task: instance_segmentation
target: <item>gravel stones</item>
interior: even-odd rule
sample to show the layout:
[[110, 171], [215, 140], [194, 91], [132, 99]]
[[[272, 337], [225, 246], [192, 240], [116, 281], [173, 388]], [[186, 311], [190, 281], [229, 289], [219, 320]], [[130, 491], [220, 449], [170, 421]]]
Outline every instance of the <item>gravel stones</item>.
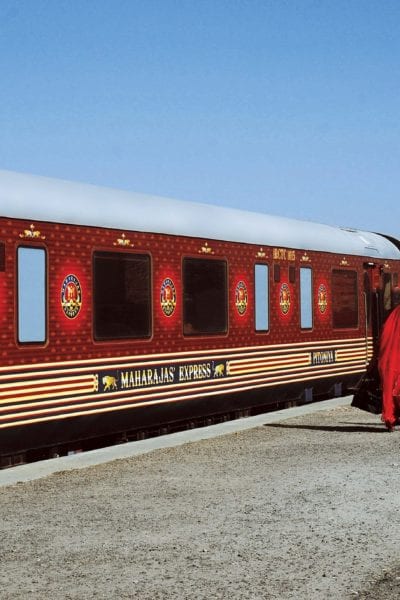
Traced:
[[1, 600], [58, 598], [75, 600], [139, 598], [143, 600], [196, 599], [291, 599], [398, 598], [400, 496], [397, 490], [400, 478], [400, 432], [387, 433], [377, 417], [347, 406], [317, 412], [214, 439], [167, 449], [82, 470], [55, 474], [40, 480], [0, 488], [0, 596]]

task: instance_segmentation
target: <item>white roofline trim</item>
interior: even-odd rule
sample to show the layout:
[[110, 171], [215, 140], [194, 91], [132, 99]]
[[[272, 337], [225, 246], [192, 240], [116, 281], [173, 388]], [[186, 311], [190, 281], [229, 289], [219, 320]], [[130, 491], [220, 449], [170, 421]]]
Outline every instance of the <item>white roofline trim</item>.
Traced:
[[110, 228], [126, 231], [138, 231], [250, 244], [363, 256], [379, 259], [400, 259], [400, 249], [381, 234], [331, 226], [259, 213], [140, 194], [103, 187], [0, 170], [0, 216], [11, 218]]

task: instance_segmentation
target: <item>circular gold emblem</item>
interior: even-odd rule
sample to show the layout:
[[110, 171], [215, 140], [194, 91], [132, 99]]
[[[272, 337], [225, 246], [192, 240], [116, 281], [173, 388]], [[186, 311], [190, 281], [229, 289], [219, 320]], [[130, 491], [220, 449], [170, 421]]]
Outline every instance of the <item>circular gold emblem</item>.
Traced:
[[242, 281], [238, 281], [235, 292], [235, 302], [236, 308], [240, 316], [244, 315], [247, 309], [248, 301], [248, 297], [246, 284]]
[[318, 304], [319, 310], [322, 314], [326, 312], [327, 306], [327, 290], [325, 285], [321, 284], [318, 289]]
[[279, 302], [282, 313], [286, 315], [289, 312], [291, 303], [290, 291], [289, 286], [285, 283], [281, 285], [280, 292]]
[[174, 313], [176, 306], [176, 291], [175, 286], [173, 282], [170, 278], [166, 278], [163, 282], [161, 287], [160, 298], [160, 302], [162, 310], [165, 316], [170, 317]]
[[78, 279], [75, 275], [71, 274], [64, 279], [61, 290], [61, 303], [64, 313], [68, 318], [72, 319], [76, 318], [80, 311], [82, 303], [82, 292], [80, 283]]

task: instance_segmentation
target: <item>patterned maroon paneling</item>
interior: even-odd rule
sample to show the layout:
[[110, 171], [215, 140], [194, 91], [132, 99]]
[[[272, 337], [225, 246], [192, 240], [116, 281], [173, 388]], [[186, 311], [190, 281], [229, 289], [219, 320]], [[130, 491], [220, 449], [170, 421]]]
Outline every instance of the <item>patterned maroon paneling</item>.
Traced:
[[[260, 247], [225, 242], [205, 240], [95, 228], [43, 223], [33, 223], [44, 239], [21, 239], [20, 234], [30, 228], [31, 222], [0, 219], [1, 241], [6, 243], [6, 270], [0, 274], [1, 365], [77, 360], [118, 355], [148, 354], [218, 348], [290, 343], [326, 339], [353, 338], [364, 334], [364, 329], [331, 331], [330, 273], [333, 268], [339, 268], [343, 257], [326, 253], [308, 252], [308, 262], [302, 261], [303, 251], [295, 250], [295, 261], [274, 261], [272, 248], [263, 248], [266, 258], [257, 258]], [[95, 250], [114, 250], [122, 252], [147, 252], [152, 256], [153, 274], [153, 339], [116, 342], [94, 342], [92, 336], [92, 286], [91, 275], [92, 255]], [[206, 338], [192, 337], [184, 338], [182, 334], [181, 263], [183, 256], [204, 256], [227, 259], [229, 267], [229, 335], [215, 336]], [[16, 338], [15, 260], [17, 248], [20, 244], [46, 247], [48, 252], [49, 304], [48, 327], [48, 343], [44, 345], [17, 345]], [[254, 333], [254, 305], [253, 273], [256, 262], [264, 262], [270, 266], [270, 329], [268, 333]], [[299, 270], [300, 266], [311, 266], [313, 270], [314, 312], [314, 329], [301, 332], [299, 324]], [[82, 307], [77, 318], [68, 320], [61, 307], [61, 288], [65, 277], [71, 273], [79, 279], [82, 290]], [[165, 317], [160, 306], [160, 292], [162, 283], [167, 276], [173, 280], [177, 295], [177, 304], [173, 316]], [[244, 281], [248, 295], [248, 305], [245, 313], [240, 316], [235, 305], [235, 290], [239, 281]], [[359, 274], [360, 308], [361, 312], [360, 323], [364, 323], [362, 295], [362, 257], [349, 256], [347, 268], [357, 269]], [[285, 282], [290, 290], [290, 309], [286, 315], [282, 314], [279, 302], [280, 287]], [[327, 307], [323, 314], [318, 308], [318, 288], [322, 284], [327, 288]], [[281, 265], [281, 281], [274, 284], [272, 273], [274, 262]], [[131, 247], [122, 248], [115, 245], [122, 234], [133, 243]], [[289, 283], [288, 265], [296, 265], [296, 283]], [[204, 247], [209, 249], [207, 254], [201, 253]]]

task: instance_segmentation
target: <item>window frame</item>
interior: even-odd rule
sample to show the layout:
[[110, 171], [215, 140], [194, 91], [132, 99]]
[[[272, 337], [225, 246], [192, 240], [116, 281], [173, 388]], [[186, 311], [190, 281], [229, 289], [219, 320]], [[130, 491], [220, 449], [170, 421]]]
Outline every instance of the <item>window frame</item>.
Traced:
[[[332, 330], [354, 330], [359, 328], [360, 324], [360, 304], [359, 281], [359, 272], [355, 269], [337, 268], [332, 269], [331, 274], [331, 281], [332, 323]], [[356, 307], [356, 324], [350, 325], [338, 326], [335, 322], [335, 305], [336, 299], [334, 287], [333, 282], [334, 273], [353, 273], [355, 276]]]
[[[300, 329], [303, 331], [311, 331], [314, 327], [314, 303], [313, 280], [314, 280], [312, 267], [306, 266], [308, 267], [302, 266], [299, 269], [299, 317]], [[303, 290], [304, 292], [302, 274], [309, 271], [310, 276], [309, 283], [309, 287], [307, 287], [307, 291], [309, 291], [309, 301], [306, 307], [303, 303]], [[309, 320], [311, 324], [309, 325], [303, 325], [303, 306], [305, 309], [309, 309], [309, 313], [306, 315]]]
[[[15, 307], [15, 333], [17, 344], [24, 347], [34, 345], [39, 346], [43, 346], [47, 345], [49, 336], [48, 327], [49, 303], [49, 290], [48, 267], [48, 250], [46, 246], [40, 245], [19, 244], [16, 249], [15, 276], [15, 286], [16, 290]], [[42, 326], [43, 336], [36, 339], [21, 339], [21, 323], [24, 319], [21, 309], [21, 295], [22, 291], [20, 265], [20, 251], [24, 250], [33, 251], [39, 251], [43, 253], [43, 281], [41, 302], [43, 303], [40, 322]], [[30, 305], [33, 306], [31, 301]], [[31, 318], [34, 319], [33, 315]]]
[[[125, 251], [121, 249], [114, 250], [107, 248], [97, 248], [92, 251], [92, 338], [94, 343], [141, 343], [150, 341], [153, 337], [154, 333], [154, 318], [153, 295], [153, 258], [150, 252], [139, 252]], [[96, 271], [95, 266], [96, 258], [102, 255], [112, 255], [124, 257], [128, 261], [130, 256], [139, 257], [146, 257], [149, 266], [148, 273], [148, 302], [147, 306], [149, 319], [148, 320], [148, 335], [141, 335], [111, 336], [97, 335], [96, 328]]]
[[[255, 262], [253, 271], [254, 275], [254, 284], [253, 288], [254, 298], [254, 329], [257, 334], [264, 334], [269, 333], [270, 329], [270, 325], [271, 283], [271, 270], [269, 264], [260, 262]], [[257, 267], [261, 267], [266, 269], [265, 274], [266, 275], [265, 280], [266, 284], [265, 289], [266, 293], [265, 296], [266, 302], [264, 308], [266, 309], [265, 313], [266, 321], [266, 328], [257, 328], [257, 282], [256, 271]]]
[[[230, 287], [229, 266], [229, 262], [226, 257], [193, 256], [189, 254], [181, 257], [181, 301], [182, 307], [181, 311], [182, 319], [182, 335], [188, 339], [199, 337], [205, 337], [228, 336], [230, 328], [230, 310], [229, 301]], [[195, 331], [191, 332], [185, 331], [186, 321], [186, 303], [187, 301], [185, 291], [185, 261], [200, 262], [206, 262], [223, 263], [225, 268], [224, 281], [224, 285], [225, 295], [224, 304], [225, 326], [223, 330], [215, 331]]]

